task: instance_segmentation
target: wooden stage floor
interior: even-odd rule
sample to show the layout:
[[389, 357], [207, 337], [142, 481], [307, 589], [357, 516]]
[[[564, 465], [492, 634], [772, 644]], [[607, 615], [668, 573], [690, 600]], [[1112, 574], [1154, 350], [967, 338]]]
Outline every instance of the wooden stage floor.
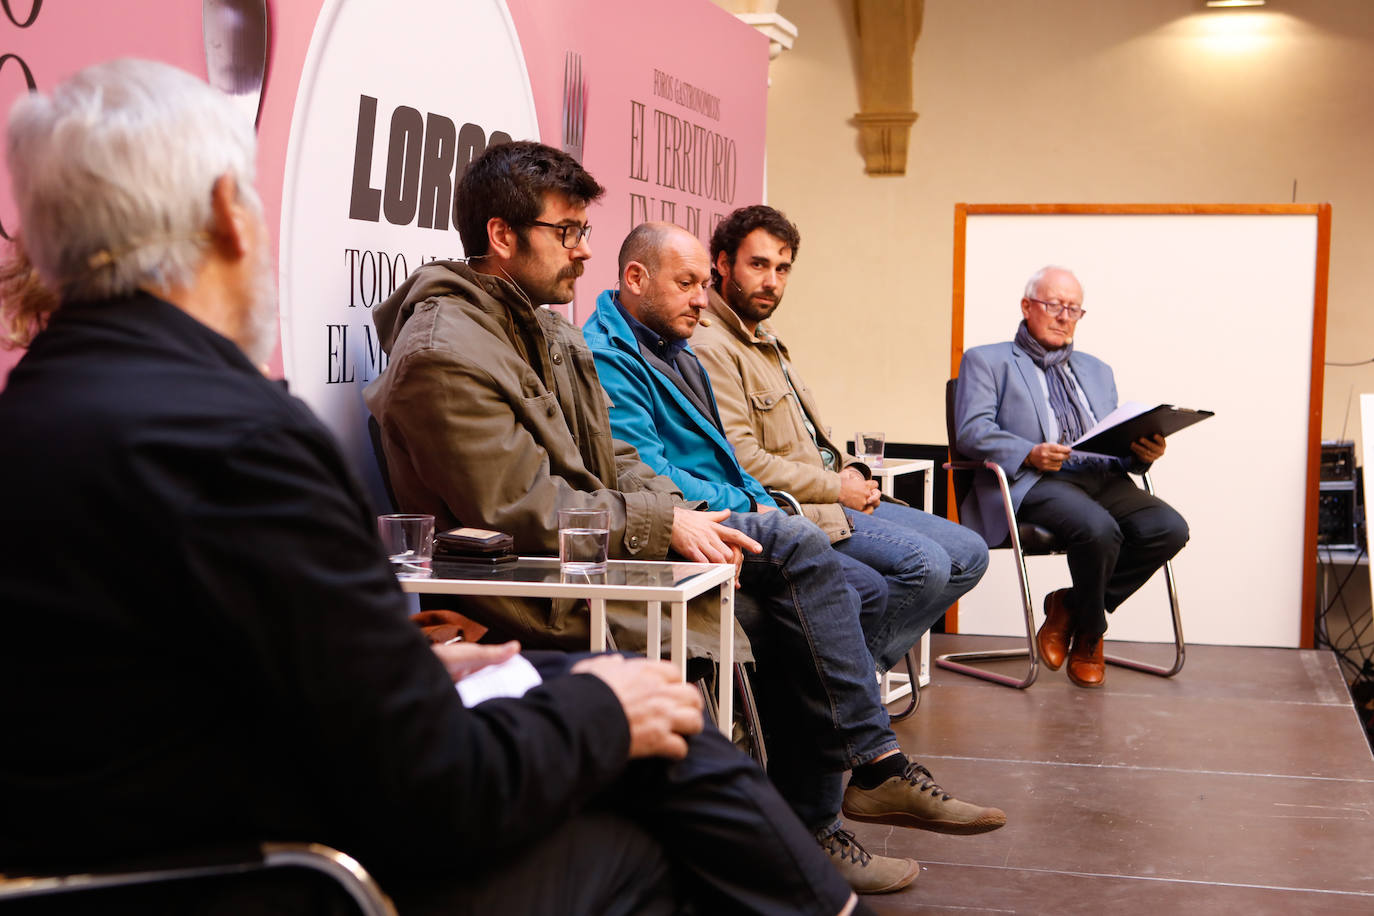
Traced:
[[[1042, 669], [1037, 683], [1022, 692], [935, 668], [916, 715], [894, 727], [906, 751], [925, 764], [954, 796], [1003, 807], [1008, 825], [982, 836], [964, 837], [854, 823], [848, 825], [871, 852], [910, 855], [923, 863], [919, 879], [905, 892], [864, 898], [880, 914], [937, 913], [982, 914], [1374, 914], [1374, 758], [1330, 652], [1189, 645], [1185, 669], [1171, 681], [1111, 666], [1100, 690], [1076, 689], [1063, 674]], [[932, 653], [1009, 646], [1009, 639], [936, 634]], [[1162, 664], [1173, 647], [1109, 642], [1109, 650]]]

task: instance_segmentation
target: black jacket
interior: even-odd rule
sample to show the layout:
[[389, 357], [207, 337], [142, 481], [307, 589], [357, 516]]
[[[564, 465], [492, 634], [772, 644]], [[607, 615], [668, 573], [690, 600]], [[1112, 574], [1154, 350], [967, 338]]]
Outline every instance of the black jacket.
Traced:
[[375, 536], [373, 515], [330, 436], [304, 405], [258, 374], [234, 344], [169, 304], [142, 293], [128, 299], [62, 307], [10, 376], [0, 403], [0, 837], [0, 866], [128, 854], [231, 839], [313, 840], [344, 848], [378, 871], [481, 862], [546, 830], [582, 805], [623, 771], [629, 732], [612, 692], [593, 676], [566, 677], [527, 696], [466, 710], [413, 624]]

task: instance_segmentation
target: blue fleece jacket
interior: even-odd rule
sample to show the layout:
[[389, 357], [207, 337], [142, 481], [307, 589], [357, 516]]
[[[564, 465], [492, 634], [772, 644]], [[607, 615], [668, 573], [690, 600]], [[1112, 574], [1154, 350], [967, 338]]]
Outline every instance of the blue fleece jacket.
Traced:
[[[611, 403], [610, 419], [614, 436], [636, 447], [642, 460], [657, 473], [668, 476], [680, 489], [687, 500], [706, 500], [709, 508], [749, 511], [757, 505], [775, 506], [761, 484], [741, 468], [729, 443], [715, 426], [662, 371], [652, 365], [641, 355], [638, 341], [617, 304], [611, 289], [598, 296], [596, 311], [581, 330], [593, 352], [599, 377]], [[707, 381], [708, 393], [715, 402]]]

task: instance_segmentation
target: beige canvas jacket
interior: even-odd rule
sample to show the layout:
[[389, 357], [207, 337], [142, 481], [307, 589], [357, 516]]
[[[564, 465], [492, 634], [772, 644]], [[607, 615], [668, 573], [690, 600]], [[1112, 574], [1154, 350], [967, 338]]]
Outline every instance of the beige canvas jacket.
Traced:
[[[826, 470], [822, 457], [804, 423], [802, 410], [809, 416], [823, 442], [840, 456], [845, 466], [853, 464], [868, 477], [867, 467], [838, 448], [827, 436], [813, 395], [792, 366], [792, 379], [801, 403], [789, 386], [774, 345], [751, 334], [715, 290], [711, 290], [708, 307], [712, 315], [711, 327], [698, 326], [690, 344], [710, 377], [727, 440], [731, 443], [743, 468], [766, 486], [788, 491], [802, 503], [805, 514], [826, 531], [833, 543], [847, 538], [853, 531], [838, 501], [841, 490], [839, 472]], [[788, 350], [779, 340], [778, 345], [785, 357]], [[765, 321], [759, 328], [772, 333]]]
[[[668, 556], [674, 506], [691, 507], [668, 478], [653, 474], [628, 444], [612, 439], [605, 395], [581, 332], [552, 310], [534, 307], [506, 280], [476, 273], [460, 262], [435, 261], [415, 272], [372, 316], [390, 360], [386, 371], [363, 392], [368, 408], [379, 421], [389, 473], [400, 511], [434, 514], [438, 531], [461, 524], [511, 533], [521, 555], [556, 555], [558, 508], [605, 508], [609, 513], [611, 558], [661, 560]], [[519, 638], [531, 647], [587, 648], [589, 629], [584, 603], [465, 597], [459, 609], [507, 637]], [[611, 603], [607, 610], [618, 647], [639, 652], [644, 646], [644, 604]], [[719, 609], [706, 600], [689, 618], [689, 650], [710, 656], [719, 642]], [[748, 658], [747, 641], [738, 630], [737, 641]]]

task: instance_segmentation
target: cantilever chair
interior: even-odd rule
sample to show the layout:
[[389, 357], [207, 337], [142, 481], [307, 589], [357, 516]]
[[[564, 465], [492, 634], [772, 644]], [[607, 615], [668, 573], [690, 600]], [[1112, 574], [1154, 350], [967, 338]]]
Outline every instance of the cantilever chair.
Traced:
[[[989, 546], [994, 549], [1011, 549], [1014, 555], [1019, 579], [1026, 632], [1026, 648], [949, 653], [936, 657], [939, 667], [1022, 690], [1034, 683], [1038, 675], [1039, 661], [1032, 597], [1028, 581], [1025, 557], [1063, 553], [1066, 547], [1052, 532], [1040, 526], [1016, 520], [1007, 475], [995, 462], [970, 460], [958, 452], [956, 423], [954, 409], [958, 379], [948, 380], [946, 388], [946, 418], [950, 461], [944, 465], [951, 473], [955, 494], [955, 506], [960, 505], [971, 489], [975, 474], [988, 473], [995, 475], [1001, 491], [1009, 532], [1007, 540], [1003, 544]], [[1105, 662], [1162, 677], [1172, 677], [1182, 669], [1186, 657], [1175, 578], [1170, 560], [1163, 565], [1171, 609], [1176, 658], [1171, 666], [1165, 667], [1107, 654]], [[969, 664], [978, 661], [1002, 661], [1026, 657], [1028, 664], [1025, 675], [1020, 679]], [[1153, 496], [1154, 490], [1149, 473], [1141, 475], [1144, 488]]]
[[[0, 875], [0, 913], [6, 912], [8, 902], [22, 908], [26, 901], [38, 902], [36, 898], [80, 899], [83, 895], [123, 887], [159, 885], [284, 868], [304, 869], [320, 873], [333, 880], [352, 901], [362, 916], [398, 916], [394, 905], [364, 868], [352, 857], [324, 845], [309, 843], [264, 843], [258, 846], [193, 853], [180, 852], [164, 861], [143, 861], [127, 867], [72, 874]], [[71, 903], [60, 906], [64, 912]]]

